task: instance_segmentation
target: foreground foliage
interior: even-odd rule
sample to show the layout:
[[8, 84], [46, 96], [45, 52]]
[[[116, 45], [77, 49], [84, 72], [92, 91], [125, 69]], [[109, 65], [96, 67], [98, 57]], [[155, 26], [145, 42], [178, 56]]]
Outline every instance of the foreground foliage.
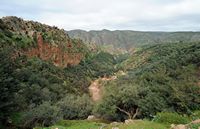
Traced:
[[173, 123], [174, 124], [186, 124], [190, 122], [189, 118], [185, 116], [185, 117], [180, 115], [176, 113], [164, 112], [160, 112], [162, 113], [158, 113], [154, 119], [154, 121], [161, 123], [168, 124], [169, 124], [169, 125]]

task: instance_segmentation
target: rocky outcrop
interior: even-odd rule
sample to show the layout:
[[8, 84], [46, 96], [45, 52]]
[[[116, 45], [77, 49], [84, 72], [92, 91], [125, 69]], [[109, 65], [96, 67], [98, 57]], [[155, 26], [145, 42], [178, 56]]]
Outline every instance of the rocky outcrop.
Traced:
[[[82, 53], [72, 53], [62, 50], [63, 49], [56, 46], [53, 46], [49, 43], [45, 43], [43, 40], [42, 36], [39, 34], [38, 33], [37, 40], [37, 46], [35, 49], [34, 47], [27, 50], [22, 53], [26, 55], [29, 57], [38, 57], [42, 59], [43, 60], [48, 61], [52, 61], [52, 63], [56, 66], [62, 67], [66, 67], [71, 65], [75, 65], [79, 64], [81, 60], [84, 56]], [[66, 45], [68, 44], [67, 42]]]

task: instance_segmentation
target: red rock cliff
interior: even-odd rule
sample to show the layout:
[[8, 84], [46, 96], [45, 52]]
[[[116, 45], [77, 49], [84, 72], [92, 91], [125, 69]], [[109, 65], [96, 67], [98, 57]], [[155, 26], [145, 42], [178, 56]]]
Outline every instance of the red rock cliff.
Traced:
[[[45, 43], [43, 40], [42, 36], [39, 34], [37, 34], [37, 46], [36, 48], [32, 48], [25, 51], [24, 50], [24, 54], [28, 56], [29, 57], [38, 57], [42, 59], [42, 60], [54, 62], [52, 63], [56, 66], [62, 67], [66, 67], [70, 65], [75, 65], [79, 64], [84, 55], [81, 53], [72, 53], [64, 51], [61, 47], [54, 46], [49, 43]], [[67, 41], [70, 43], [66, 43], [66, 47], [69, 44], [71, 44], [71, 41]], [[74, 48], [70, 48], [68, 49], [72, 49]]]

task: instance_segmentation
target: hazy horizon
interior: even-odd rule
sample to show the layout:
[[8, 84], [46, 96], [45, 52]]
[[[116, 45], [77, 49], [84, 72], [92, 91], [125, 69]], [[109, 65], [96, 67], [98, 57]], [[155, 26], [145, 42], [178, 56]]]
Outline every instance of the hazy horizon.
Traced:
[[200, 32], [200, 30], [186, 30], [180, 31], [182, 30], [178, 31], [179, 30], [175, 31], [173, 31], [167, 30], [169, 31], [165, 30], [166, 31], [162, 30], [164, 31], [160, 30], [135, 30], [121, 29], [112, 29], [114, 30], [104, 28], [103, 29], [91, 30], [77, 29], [67, 30], [65, 31], [70, 31], [79, 30], [88, 32], [93, 31], [101, 31], [105, 30], [110, 31], [127, 31], [142, 32], [162, 32], [166, 33], [165, 32], [167, 33], [170, 32], [168, 33], [173, 32]]
[[58, 1], [48, 0], [37, 0], [33, 1], [19, 0], [0, 0], [0, 17], [9, 16], [16, 16], [22, 18], [26, 20], [31, 20], [40, 22], [49, 25], [53, 25], [64, 29], [68, 31], [76, 29], [87, 30], [101, 30], [105, 29], [110, 30], [122, 30], [145, 31], [157, 31], [166, 32], [195, 31], [200, 31], [200, 7], [199, 9], [200, 1], [198, 0], [170, 0], [166, 1], [160, 0], [112, 0], [108, 1], [104, 0], [99, 1], [97, 0], [62, 0]]

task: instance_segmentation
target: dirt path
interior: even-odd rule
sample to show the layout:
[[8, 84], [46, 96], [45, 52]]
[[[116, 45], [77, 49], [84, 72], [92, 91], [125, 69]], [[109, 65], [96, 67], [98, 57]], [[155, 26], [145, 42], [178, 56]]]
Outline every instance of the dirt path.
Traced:
[[109, 78], [106, 77], [100, 78], [92, 82], [90, 86], [89, 87], [89, 91], [91, 95], [91, 97], [94, 102], [99, 101], [102, 97], [102, 84], [99, 82], [104, 81], [108, 81], [116, 79], [116, 76], [113, 76]]
[[93, 81], [89, 87], [89, 91], [91, 95], [93, 101], [97, 101], [100, 100], [101, 96], [102, 93], [100, 92], [102, 91], [100, 86], [99, 81], [101, 79], [96, 79], [98, 80]]
[[89, 91], [92, 99], [95, 103], [96, 102], [100, 100], [101, 100], [103, 91], [101, 90], [103, 90], [102, 87], [102, 81], [106, 82], [105, 81], [115, 80], [117, 78], [117, 74], [119, 76], [126, 75], [126, 74], [125, 72], [120, 70], [120, 71], [117, 72], [114, 76], [108, 77], [104, 77], [94, 80], [89, 87]]

